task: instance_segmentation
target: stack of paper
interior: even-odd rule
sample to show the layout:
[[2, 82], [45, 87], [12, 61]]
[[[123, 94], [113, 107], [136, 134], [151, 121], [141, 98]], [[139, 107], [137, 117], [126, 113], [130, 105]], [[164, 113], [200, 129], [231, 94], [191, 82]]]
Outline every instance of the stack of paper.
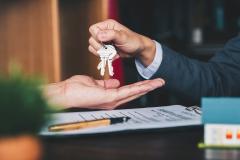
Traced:
[[[59, 113], [53, 114], [53, 120], [45, 127], [43, 129], [40, 134], [46, 136], [67, 135], [90, 134], [113, 132], [146, 129], [169, 128], [175, 127], [192, 126], [201, 125], [201, 117], [200, 113], [193, 109], [178, 105], [173, 106], [167, 106], [143, 108], [129, 109], [123, 109], [107, 111], [101, 111], [81, 112], [63, 113]], [[116, 117], [123, 117], [126, 116], [132, 118], [128, 122], [119, 124], [111, 125], [104, 127], [93, 128], [74, 130], [70, 131], [52, 132], [48, 132], [48, 126], [51, 125], [65, 123], [94, 120], [98, 119]]]

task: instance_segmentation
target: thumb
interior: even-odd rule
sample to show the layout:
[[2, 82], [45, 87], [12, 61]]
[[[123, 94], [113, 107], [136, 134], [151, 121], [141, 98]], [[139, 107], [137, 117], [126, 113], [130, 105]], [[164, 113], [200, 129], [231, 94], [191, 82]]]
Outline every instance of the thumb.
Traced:
[[112, 29], [110, 30], [105, 30], [99, 31], [98, 35], [97, 33], [97, 37], [100, 41], [104, 42], [113, 41], [114, 43], [119, 45], [124, 44], [126, 43], [127, 37], [125, 32], [120, 30], [121, 31], [116, 30], [112, 30]]

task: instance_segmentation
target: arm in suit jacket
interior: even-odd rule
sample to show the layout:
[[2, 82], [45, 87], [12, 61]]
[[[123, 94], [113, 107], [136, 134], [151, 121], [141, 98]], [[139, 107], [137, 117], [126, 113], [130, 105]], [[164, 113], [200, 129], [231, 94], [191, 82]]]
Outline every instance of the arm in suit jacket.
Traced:
[[158, 70], [154, 75], [153, 78], [160, 77], [165, 79], [166, 83], [164, 89], [173, 94], [179, 98], [183, 99], [187, 99], [194, 103], [199, 104], [201, 97], [206, 96], [240, 96], [240, 35], [227, 43], [224, 48], [207, 62], [203, 62], [196, 60], [188, 58], [170, 49], [165, 46], [162, 46], [163, 52], [163, 57], [162, 62]]

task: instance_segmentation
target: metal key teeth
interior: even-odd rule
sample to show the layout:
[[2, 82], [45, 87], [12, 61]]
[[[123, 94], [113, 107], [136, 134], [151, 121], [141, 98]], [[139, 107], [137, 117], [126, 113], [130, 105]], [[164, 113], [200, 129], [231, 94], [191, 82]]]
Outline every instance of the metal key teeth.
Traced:
[[111, 45], [105, 45], [105, 47], [101, 47], [97, 52], [100, 56], [100, 62], [97, 67], [98, 71], [99, 69], [100, 71], [101, 76], [104, 76], [106, 64], [108, 67], [109, 75], [112, 76], [114, 75], [112, 63], [113, 59], [117, 53], [115, 47]]
[[102, 72], [102, 62], [100, 62], [97, 67], [98, 70], [100, 70], [101, 77], [102, 75], [103, 77]]

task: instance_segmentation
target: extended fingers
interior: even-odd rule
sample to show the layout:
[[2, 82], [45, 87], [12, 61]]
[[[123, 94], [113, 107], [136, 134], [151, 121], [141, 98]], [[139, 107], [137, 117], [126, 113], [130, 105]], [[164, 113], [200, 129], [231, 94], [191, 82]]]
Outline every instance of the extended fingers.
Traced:
[[[153, 80], [155, 81], [149, 80], [141, 81], [134, 84], [135, 85], [144, 85], [149, 84], [154, 86], [151, 87], [153, 87], [152, 89], [163, 86], [165, 83], [166, 82], [162, 79], [158, 78], [158, 79]], [[135, 99], [149, 92], [147, 91], [145, 92], [144, 92], [137, 94], [134, 95], [126, 98], [121, 99], [116, 105], [117, 106], [121, 105], [122, 104], [126, 103]]]
[[113, 109], [122, 104], [126, 103], [139, 97], [155, 89], [164, 85], [165, 83], [163, 79], [158, 78], [158, 79], [151, 80], [147, 80], [139, 82], [129, 85], [118, 88], [120, 89], [108, 90], [109, 100], [102, 108], [105, 109]]
[[140, 83], [137, 83], [129, 85], [122, 87], [120, 87], [117, 91], [115, 99], [116, 100], [118, 101], [135, 95], [142, 94], [142, 93], [151, 91], [155, 89], [164, 85], [164, 80], [158, 78], [158, 79], [144, 81]]
[[[157, 88], [163, 86], [165, 82], [161, 79], [160, 78], [152, 80], [147, 80], [139, 82], [129, 85], [121, 87], [117, 89], [116, 90], [118, 83], [116, 80], [112, 79], [113, 80], [108, 80], [106, 84], [117, 83], [113, 85], [109, 85], [107, 90], [104, 91], [106, 92], [102, 92], [102, 98], [100, 99], [105, 99], [103, 100], [101, 105], [99, 104], [97, 108], [106, 109], [113, 109], [120, 105], [124, 103], [126, 103], [139, 97], [147, 93], [152, 90]], [[96, 82], [100, 85], [103, 85], [103, 81], [100, 81], [100, 80]], [[113, 89], [110, 88], [112, 87]]]

